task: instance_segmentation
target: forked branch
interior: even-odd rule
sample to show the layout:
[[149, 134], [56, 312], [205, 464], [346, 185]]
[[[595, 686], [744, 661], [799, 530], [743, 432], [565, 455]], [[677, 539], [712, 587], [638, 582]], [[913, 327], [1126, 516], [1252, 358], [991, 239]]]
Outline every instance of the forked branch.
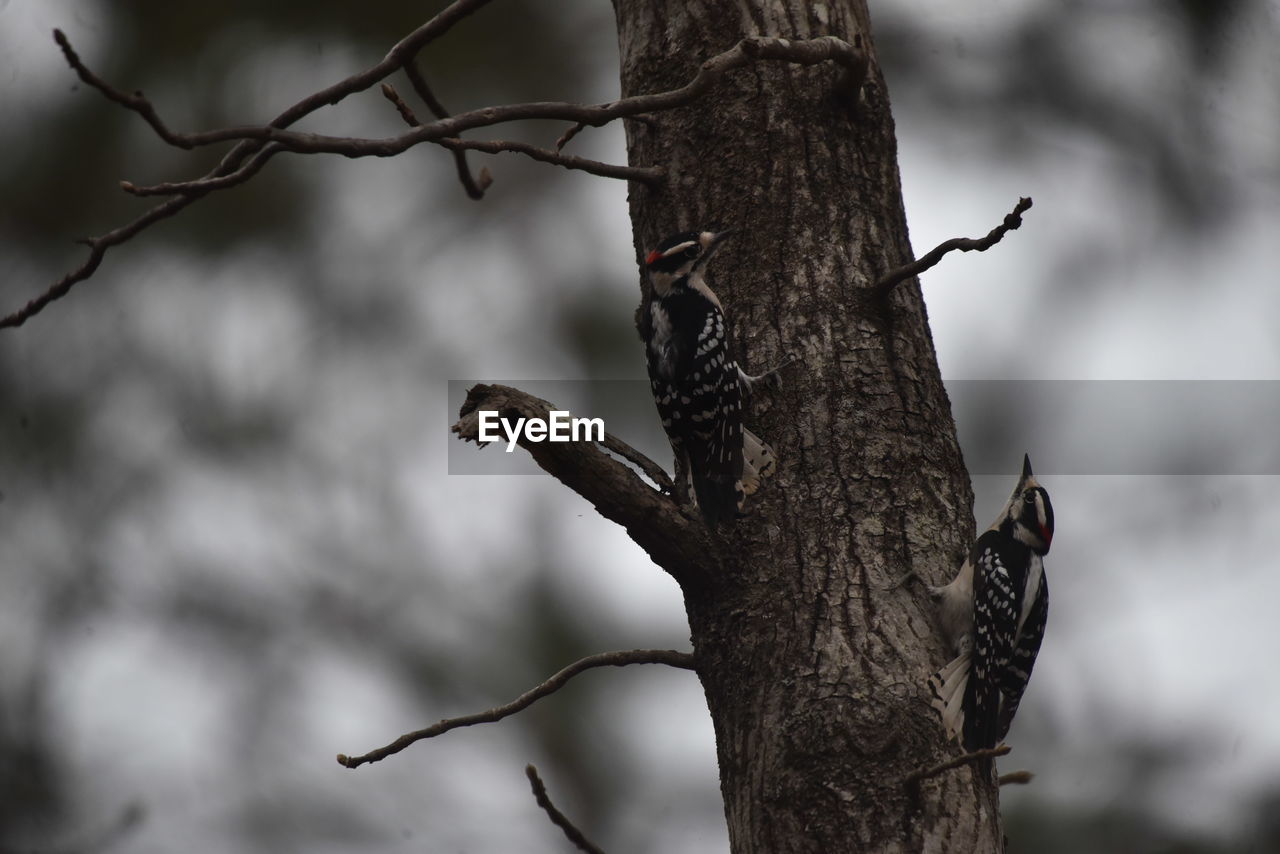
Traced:
[[[449, 116], [411, 65], [419, 51], [490, 0], [457, 0], [395, 45], [379, 63], [302, 99], [265, 125], [237, 126], [187, 133], [172, 130], [161, 118], [155, 107], [140, 92], [126, 93], [91, 72], [60, 31], [54, 35], [71, 67], [83, 81], [113, 102], [139, 114], [165, 143], [185, 149], [232, 141], [237, 143], [213, 170], [197, 179], [148, 185], [122, 182], [123, 189], [137, 195], [171, 195], [170, 199], [123, 226], [84, 241], [91, 249], [85, 261], [15, 312], [0, 318], [0, 328], [19, 326], [96, 272], [107, 250], [126, 241], [159, 220], [172, 216], [206, 194], [245, 183], [279, 152], [340, 154], [348, 157], [393, 156], [421, 143], [433, 143], [454, 151], [467, 193], [474, 198], [485, 189], [484, 173], [474, 180], [461, 157], [462, 151], [518, 152], [542, 161], [611, 178], [654, 184], [665, 176], [660, 168], [617, 166], [563, 154], [560, 150], [574, 130], [561, 139], [554, 150], [511, 141], [466, 141], [459, 137], [466, 130], [531, 119], [550, 119], [574, 122], [576, 127], [600, 126], [625, 117], [652, 122], [652, 114], [688, 105], [703, 95], [729, 71], [762, 61], [809, 65], [832, 62], [842, 69], [837, 88], [860, 87], [866, 73], [867, 55], [859, 37], [851, 44], [830, 36], [806, 40], [752, 37], [705, 61], [691, 81], [676, 89], [594, 105], [559, 102], [533, 102], [489, 107]], [[398, 136], [383, 138], [342, 137], [292, 131], [287, 128], [311, 113], [368, 89], [402, 68], [438, 118], [431, 122], [419, 123]]]
[[[454, 150], [454, 156], [456, 169], [460, 180], [469, 198], [476, 200], [483, 198], [484, 192], [493, 181], [487, 168], [482, 167], [478, 178], [472, 175], [467, 161], [465, 150]], [[435, 95], [415, 61], [405, 63], [404, 71], [415, 92], [437, 119], [449, 118], [450, 113]]]
[[603, 653], [587, 657], [575, 662], [511, 702], [480, 713], [442, 720], [431, 726], [403, 735], [386, 746], [358, 756], [337, 755], [337, 762], [349, 768], [356, 768], [363, 764], [379, 761], [402, 750], [419, 741], [435, 737], [458, 728], [499, 721], [521, 711], [540, 699], [560, 689], [575, 676], [589, 669], [607, 666], [624, 666], [634, 664], [661, 664], [684, 669], [694, 669], [694, 655], [673, 650], [633, 650]]
[[[336, 104], [350, 95], [368, 89], [412, 61], [419, 51], [491, 0], [455, 0], [432, 18], [395, 44], [380, 62], [304, 98], [280, 113], [267, 127], [283, 128], [326, 106]], [[19, 309], [0, 319], [0, 329], [20, 326], [89, 277], [98, 269], [108, 249], [123, 243], [160, 220], [173, 216], [203, 195], [203, 191], [176, 196], [150, 209], [129, 223], [98, 236], [80, 239], [90, 250], [85, 260]], [[108, 99], [140, 114], [163, 140], [180, 148], [190, 148], [221, 139], [240, 139], [237, 128], [220, 129], [204, 134], [182, 134], [171, 131], [160, 119], [153, 106], [140, 92], [128, 94], [109, 85], [85, 66], [62, 32], [55, 29], [54, 36], [70, 66], [87, 85], [102, 92]], [[244, 140], [232, 148], [206, 177], [212, 178], [237, 173], [237, 184], [249, 178], [274, 154], [272, 147], [259, 140]], [[256, 163], [248, 172], [240, 167], [256, 155]]]
[[[635, 181], [655, 186], [661, 180], [664, 173], [660, 168], [619, 166], [559, 152], [516, 141], [500, 140], [493, 141], [465, 140], [455, 137], [450, 137], [434, 141], [439, 145], [452, 150], [459, 155], [471, 150], [494, 154], [505, 152], [521, 153], [535, 160], [561, 166], [568, 169], [584, 171], [599, 176]], [[391, 84], [383, 83], [382, 92], [396, 107], [403, 120], [411, 127], [422, 127], [421, 122]], [[486, 169], [481, 172], [481, 178], [487, 188]]]

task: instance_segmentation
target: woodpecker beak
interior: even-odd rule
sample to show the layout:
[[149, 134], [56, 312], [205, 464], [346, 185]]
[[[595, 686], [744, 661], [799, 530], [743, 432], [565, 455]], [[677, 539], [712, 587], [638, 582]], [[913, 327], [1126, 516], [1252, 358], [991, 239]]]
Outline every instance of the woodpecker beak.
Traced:
[[699, 241], [703, 247], [703, 251], [696, 261], [694, 269], [700, 269], [706, 265], [724, 241], [735, 233], [735, 229], [726, 229], [716, 232], [702, 232], [699, 236]]
[[726, 229], [718, 232], [704, 232], [702, 236], [705, 248], [708, 253], [718, 247], [721, 242], [737, 233], [735, 229]]

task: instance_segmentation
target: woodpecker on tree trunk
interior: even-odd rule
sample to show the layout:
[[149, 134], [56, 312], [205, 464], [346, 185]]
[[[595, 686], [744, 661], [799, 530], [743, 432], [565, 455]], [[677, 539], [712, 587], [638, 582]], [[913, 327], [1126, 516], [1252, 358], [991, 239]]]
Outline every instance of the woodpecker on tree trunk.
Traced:
[[1024, 456], [1023, 473], [1011, 496], [992, 526], [978, 538], [953, 582], [930, 591], [939, 604], [941, 625], [957, 656], [929, 679], [933, 705], [940, 713], [949, 738], [958, 736], [967, 751], [993, 747], [1006, 736], [1031, 674], [1044, 635], [1048, 610], [1048, 586], [1042, 559], [1049, 550], [1054, 530], [1053, 510], [1047, 491], [1036, 482], [1028, 456]]
[[757, 490], [761, 478], [772, 473], [776, 459], [770, 447], [742, 425], [743, 399], [756, 379], [743, 373], [730, 353], [727, 326], [720, 301], [705, 279], [705, 267], [731, 231], [680, 232], [664, 239], [644, 260], [650, 286], [640, 313], [640, 332], [645, 344], [648, 371], [657, 408], [675, 455], [675, 485], [677, 501], [684, 497], [688, 482], [704, 518], [712, 527], [741, 515], [745, 497]]

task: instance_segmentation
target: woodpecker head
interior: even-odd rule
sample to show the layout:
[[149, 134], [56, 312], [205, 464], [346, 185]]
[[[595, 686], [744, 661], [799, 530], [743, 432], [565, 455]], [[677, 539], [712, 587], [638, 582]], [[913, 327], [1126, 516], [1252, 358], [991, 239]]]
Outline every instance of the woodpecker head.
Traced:
[[683, 279], [698, 278], [704, 268], [724, 239], [732, 234], [731, 229], [717, 232], [681, 232], [667, 237], [645, 258], [645, 266], [655, 291], [659, 297], [666, 296], [677, 282]]
[[1020, 479], [1005, 507], [997, 526], [1006, 529], [1012, 536], [1025, 544], [1033, 551], [1042, 555], [1049, 551], [1054, 531], [1054, 520], [1053, 509], [1047, 491], [1035, 481], [1028, 455], [1024, 455], [1024, 468]]

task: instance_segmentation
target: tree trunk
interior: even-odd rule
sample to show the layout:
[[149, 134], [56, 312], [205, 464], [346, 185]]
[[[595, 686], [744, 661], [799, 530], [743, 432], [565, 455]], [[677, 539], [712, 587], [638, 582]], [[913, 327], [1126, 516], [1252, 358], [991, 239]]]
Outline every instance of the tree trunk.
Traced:
[[748, 36], [861, 38], [871, 61], [860, 103], [839, 95], [837, 66], [758, 63], [733, 72], [695, 105], [628, 124], [628, 155], [632, 165], [663, 165], [670, 173], [665, 189], [633, 186], [630, 202], [636, 246], [642, 254], [670, 231], [732, 226], [740, 231], [712, 263], [709, 279], [726, 306], [743, 366], [755, 374], [794, 354], [803, 361], [784, 370], [785, 388], [759, 397], [747, 422], [779, 451], [779, 472], [752, 500], [749, 516], [724, 537], [713, 576], [668, 566], [683, 586], [698, 668], [713, 720], [732, 852], [997, 851], [1003, 848], [997, 789], [991, 776], [969, 765], [907, 787], [903, 777], [956, 755], [928, 703], [925, 680], [948, 656], [921, 584], [893, 585], [909, 570], [931, 585], [948, 581], [973, 539], [972, 495], [916, 280], [903, 281], [882, 306], [866, 296], [879, 276], [913, 258], [907, 235], [888, 97], [871, 42], [865, 0], [617, 0], [623, 96], [673, 89], [692, 78], [702, 61]]

